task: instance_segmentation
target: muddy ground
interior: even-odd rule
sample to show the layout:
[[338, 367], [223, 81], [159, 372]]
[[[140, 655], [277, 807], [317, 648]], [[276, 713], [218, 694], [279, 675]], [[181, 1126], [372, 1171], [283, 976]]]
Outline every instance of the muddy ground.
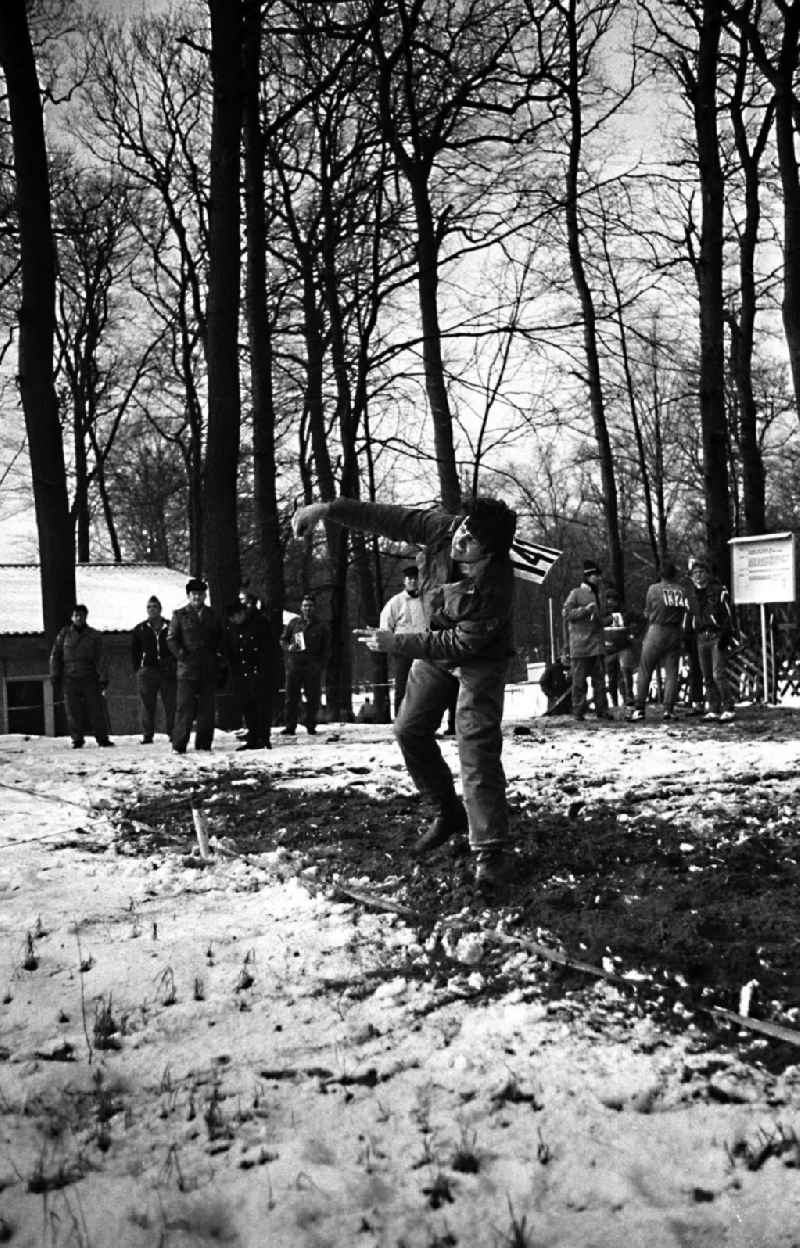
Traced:
[[[630, 778], [581, 773], [580, 749], [571, 720], [549, 721], [546, 730], [516, 726], [517, 770], [530, 773], [530, 780], [510, 784], [511, 824], [518, 870], [492, 910], [508, 935], [543, 943], [614, 975], [624, 975], [632, 1003], [668, 1027], [683, 1027], [687, 1017], [698, 1020], [712, 1043], [727, 1042], [778, 1069], [797, 1060], [798, 1049], [774, 1039], [766, 1049], [760, 1036], [742, 1037], [716, 1025], [712, 1006], [738, 1012], [746, 984], [750, 1015], [790, 1026], [800, 1020], [800, 829], [797, 819], [797, 767], [734, 771], [694, 786], [691, 775], [636, 780], [636, 755], [690, 732], [700, 760], [705, 746], [723, 733], [759, 742], [793, 742], [800, 727], [797, 713], [750, 709], [730, 729], [691, 720], [678, 727], [616, 723], [587, 730], [614, 734], [614, 745], [629, 762]], [[284, 869], [303, 872], [308, 886], [325, 891], [357, 884], [400, 906], [423, 940], [455, 916], [464, 931], [486, 925], [486, 908], [474, 895], [466, 844], [453, 844], [415, 865], [407, 852], [430, 812], [417, 797], [385, 782], [380, 793], [362, 791], [374, 778], [372, 760], [327, 769], [336, 787], [324, 792], [317, 786], [325, 765], [290, 768], [278, 778], [261, 771], [256, 780], [247, 762], [203, 779], [172, 777], [150, 798], [120, 812], [116, 835], [122, 852], [141, 855], [169, 851], [185, 859], [187, 817], [192, 808], [205, 811], [228, 851], [241, 855], [290, 850]], [[425, 966], [407, 965], [402, 973], [444, 984], [454, 968], [437, 945]], [[560, 965], [549, 980], [553, 996], [591, 987], [591, 975]], [[481, 991], [488, 995], [509, 990], [506, 977], [488, 973]], [[506, 958], [497, 950], [498, 973]], [[570, 750], [575, 766], [563, 765]], [[303, 788], [304, 774], [316, 787]]]

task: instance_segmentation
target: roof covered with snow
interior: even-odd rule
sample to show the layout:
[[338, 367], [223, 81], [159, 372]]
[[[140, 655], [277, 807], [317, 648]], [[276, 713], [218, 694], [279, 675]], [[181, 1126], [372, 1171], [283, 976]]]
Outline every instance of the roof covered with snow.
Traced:
[[[76, 600], [88, 606], [88, 624], [101, 631], [127, 631], [146, 616], [146, 602], [153, 593], [161, 600], [163, 616], [168, 618], [175, 609], [185, 603], [187, 574], [161, 565], [99, 563], [76, 565]], [[0, 564], [0, 634], [43, 632], [43, 619], [39, 564]]]

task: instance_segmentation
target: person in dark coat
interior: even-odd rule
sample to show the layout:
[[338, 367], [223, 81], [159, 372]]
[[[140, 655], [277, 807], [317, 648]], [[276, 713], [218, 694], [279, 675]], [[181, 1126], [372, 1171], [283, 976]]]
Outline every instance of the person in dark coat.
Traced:
[[238, 601], [230, 604], [226, 612], [225, 651], [234, 695], [244, 717], [247, 734], [239, 750], [271, 749], [272, 698], [276, 683], [276, 644], [269, 621], [259, 608], [257, 596], [245, 590], [241, 593]]
[[107, 713], [103, 694], [108, 684], [108, 670], [100, 633], [87, 625], [88, 608], [83, 604], [75, 604], [71, 614], [71, 622], [59, 631], [50, 654], [50, 673], [53, 680], [62, 686], [67, 720], [73, 748], [83, 748], [85, 727], [89, 724], [99, 746], [109, 747], [115, 744], [109, 739]]
[[734, 701], [727, 677], [727, 649], [735, 633], [728, 589], [712, 576], [709, 564], [704, 558], [697, 558], [693, 563], [690, 574], [691, 580], [687, 593], [691, 626], [696, 642], [699, 663], [705, 688], [706, 706], [705, 719], [728, 722], [734, 719]]
[[571, 685], [568, 668], [562, 657], [558, 656], [546, 665], [539, 682], [540, 687], [547, 698], [547, 713], [551, 714], [557, 711], [565, 715], [571, 711], [571, 696], [565, 699], [564, 695], [570, 690]]
[[198, 578], [191, 578], [186, 585], [188, 604], [174, 612], [168, 629], [168, 647], [177, 661], [177, 685], [176, 712], [172, 738], [173, 751], [179, 754], [185, 754], [192, 726], [195, 721], [195, 750], [211, 750], [215, 724], [215, 696], [223, 663], [222, 650], [222, 628], [215, 614], [205, 603], [208, 583]]
[[[295, 513], [293, 529], [299, 537], [323, 519], [421, 547], [420, 592], [428, 628], [423, 632], [400, 634], [381, 629], [356, 630], [356, 637], [374, 651], [414, 657], [394, 731], [416, 789], [432, 801], [436, 815], [411, 852], [419, 857], [468, 830], [470, 847], [476, 856], [475, 880], [480, 892], [490, 892], [507, 880], [513, 862], [506, 856], [509, 829], [505, 777], [501, 763], [502, 741], [501, 723], [507, 670], [513, 650], [513, 604], [514, 572], [509, 553], [516, 525], [516, 514], [499, 499], [477, 498], [456, 515], [440, 508], [418, 509], [341, 499], [310, 505]], [[454, 691], [457, 695], [455, 723], [464, 801], [457, 796], [453, 776], [436, 741], [436, 731]]]
[[585, 717], [588, 703], [587, 696], [588, 681], [591, 680], [595, 715], [601, 719], [609, 719], [605, 686], [605, 649], [604, 626], [606, 610], [600, 587], [601, 574], [599, 566], [592, 560], [585, 560], [582, 583], [569, 592], [563, 607], [562, 615], [567, 627], [571, 677], [572, 714], [581, 722]]
[[330, 642], [328, 628], [317, 618], [314, 594], [306, 593], [302, 600], [300, 617], [294, 617], [286, 624], [281, 637], [281, 645], [285, 655], [286, 674], [285, 725], [282, 731], [283, 735], [294, 735], [297, 727], [302, 695], [306, 698], [305, 726], [308, 734], [315, 735], [321, 697], [322, 673], [327, 664]]
[[147, 617], [134, 627], [131, 637], [131, 654], [133, 670], [136, 676], [139, 702], [142, 735], [140, 744], [151, 744], [154, 737], [157, 699], [160, 694], [164, 712], [167, 735], [171, 738], [174, 725], [176, 701], [176, 661], [168, 646], [168, 625], [161, 613], [161, 604], [157, 596], [151, 595], [146, 606]]

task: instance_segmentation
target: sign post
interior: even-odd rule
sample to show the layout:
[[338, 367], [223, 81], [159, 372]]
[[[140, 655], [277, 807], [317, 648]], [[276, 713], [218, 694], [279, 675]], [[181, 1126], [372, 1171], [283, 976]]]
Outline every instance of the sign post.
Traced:
[[729, 543], [732, 549], [732, 591], [735, 604], [759, 604], [760, 610], [764, 691], [764, 702], [768, 702], [768, 663], [765, 603], [794, 602], [796, 596], [795, 573], [795, 535], [791, 531], [750, 537], [733, 538]]

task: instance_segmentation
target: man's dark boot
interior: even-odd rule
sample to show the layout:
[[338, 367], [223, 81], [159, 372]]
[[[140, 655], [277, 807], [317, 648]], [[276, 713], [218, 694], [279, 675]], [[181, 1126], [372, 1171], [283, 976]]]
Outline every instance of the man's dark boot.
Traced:
[[477, 891], [485, 898], [492, 898], [500, 890], [512, 880], [514, 872], [514, 859], [501, 848], [497, 847], [492, 847], [477, 851], [474, 880]]
[[410, 852], [412, 857], [423, 857], [448, 841], [455, 835], [467, 833], [468, 821], [466, 811], [461, 801], [455, 797], [450, 801], [443, 804], [440, 811], [431, 822], [429, 826], [412, 847]]

